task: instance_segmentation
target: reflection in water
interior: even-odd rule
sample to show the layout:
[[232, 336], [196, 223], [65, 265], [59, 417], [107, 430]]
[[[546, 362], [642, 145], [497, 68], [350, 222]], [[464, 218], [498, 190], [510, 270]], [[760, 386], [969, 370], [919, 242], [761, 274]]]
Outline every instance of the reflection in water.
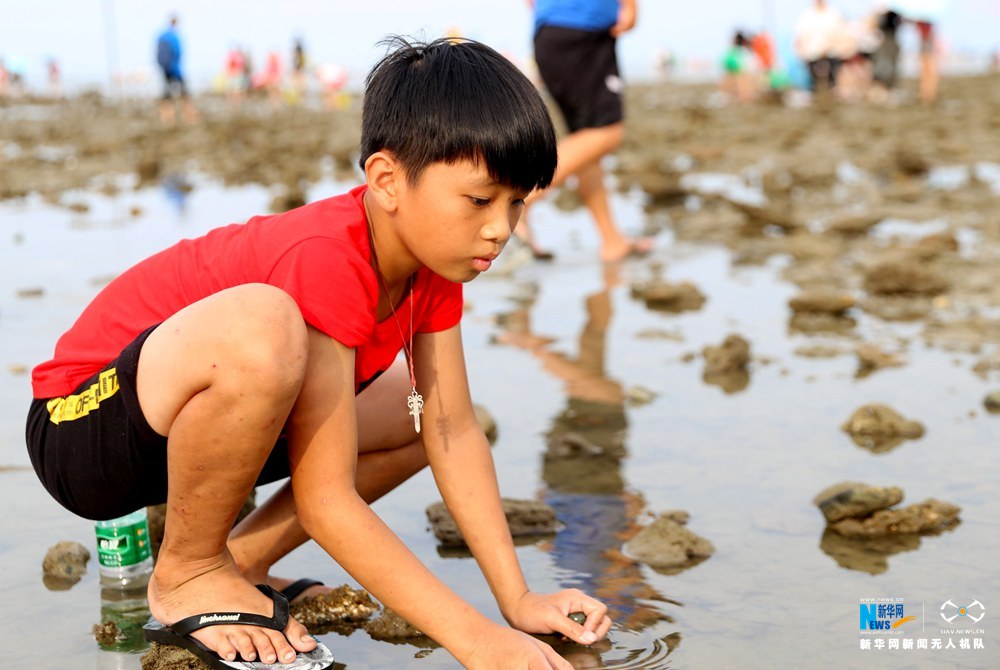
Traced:
[[640, 632], [615, 625], [610, 632], [608, 639], [587, 647], [563, 640], [559, 641], [547, 640], [556, 650], [562, 656], [578, 670], [603, 668], [619, 670], [662, 670], [671, 666], [667, 656], [680, 645], [681, 637], [680, 633], [673, 633], [659, 638]]
[[888, 558], [895, 554], [919, 549], [921, 542], [921, 536], [916, 534], [904, 534], [875, 538], [849, 538], [827, 528], [820, 539], [820, 548], [842, 567], [875, 575], [888, 571]]
[[193, 189], [193, 186], [184, 174], [180, 173], [172, 173], [164, 177], [162, 184], [165, 195], [167, 199], [176, 209], [178, 214], [184, 214], [186, 210], [187, 199], [189, 194]]
[[142, 627], [149, 619], [150, 615], [145, 587], [128, 590], [111, 587], [101, 588], [101, 598], [100, 623], [93, 626], [93, 633], [100, 649], [97, 662], [98, 670], [130, 670], [137, 666], [136, 655], [148, 648], [148, 643], [143, 639]]
[[580, 335], [576, 358], [550, 349], [551, 339], [531, 332], [530, 310], [534, 301], [527, 301], [500, 321], [506, 331], [496, 341], [528, 350], [542, 365], [545, 370], [564, 382], [567, 398], [566, 407], [552, 420], [541, 474], [547, 486], [545, 501], [554, 508], [565, 528], [541, 548], [550, 551], [557, 565], [572, 573], [560, 585], [565, 588], [579, 588], [605, 602], [616, 625], [612, 632], [614, 640], [590, 649], [568, 644], [559, 651], [578, 668], [603, 667], [663, 667], [662, 660], [679, 641], [678, 635], [671, 644], [642, 636], [640, 632], [656, 623], [671, 619], [652, 603], [669, 601], [645, 582], [641, 567], [621, 553], [620, 547], [639, 530], [637, 519], [645, 506], [640, 495], [627, 490], [620, 465], [627, 454], [625, 443], [628, 425], [623, 384], [607, 376], [605, 369], [605, 340], [612, 316], [612, 290], [618, 283], [618, 267], [604, 267], [604, 288], [586, 298], [587, 319]]

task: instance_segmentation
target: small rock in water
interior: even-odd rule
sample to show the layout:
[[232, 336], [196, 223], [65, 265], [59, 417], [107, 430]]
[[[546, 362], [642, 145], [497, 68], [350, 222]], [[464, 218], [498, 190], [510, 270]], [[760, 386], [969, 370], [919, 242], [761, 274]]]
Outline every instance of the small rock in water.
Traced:
[[[542, 536], [554, 534], [558, 528], [558, 520], [552, 507], [544, 503], [528, 500], [518, 500], [503, 498], [502, 503], [511, 534], [514, 538], [530, 536]], [[443, 502], [437, 502], [427, 508], [426, 513], [435, 536], [442, 545], [449, 547], [465, 547], [466, 543], [453, 518]]]
[[75, 583], [81, 579], [82, 575], [86, 573], [86, 565], [91, 556], [89, 550], [79, 543], [71, 541], [62, 541], [51, 547], [47, 552], [42, 563], [43, 573], [46, 577], [64, 580], [70, 583]]
[[290, 606], [290, 614], [309, 629], [334, 626], [344, 624], [359, 625], [367, 620], [379, 609], [378, 605], [366, 591], [353, 589], [345, 584], [328, 592], [302, 599]]
[[915, 439], [923, 436], [924, 428], [921, 423], [906, 419], [888, 405], [873, 403], [861, 407], [842, 425], [842, 429], [851, 435], [854, 443], [877, 452], [887, 450], [900, 444], [903, 439]]
[[960, 507], [952, 504], [933, 499], [929, 499], [921, 503], [900, 508], [879, 510], [866, 519], [847, 518], [829, 525], [829, 529], [843, 536], [853, 538], [865, 538], [912, 534], [935, 534], [952, 528], [959, 523]]
[[880, 487], [857, 482], [844, 482], [829, 487], [818, 494], [813, 501], [819, 508], [828, 522], [832, 523], [848, 518], [864, 518], [879, 510], [888, 508], [903, 501], [903, 491], [898, 487]]
[[697, 535], [682, 525], [665, 515], [661, 515], [653, 523], [639, 531], [633, 538], [626, 543], [624, 549], [627, 556], [647, 564], [656, 569], [675, 571], [690, 567], [714, 553], [714, 547], [711, 542]]
[[991, 413], [1000, 413], [1000, 391], [996, 391], [986, 396], [983, 403], [986, 410]]
[[364, 629], [373, 639], [385, 641], [411, 641], [416, 638], [425, 638], [429, 640], [426, 635], [413, 626], [402, 617], [386, 607], [379, 617], [370, 620], [364, 625]]

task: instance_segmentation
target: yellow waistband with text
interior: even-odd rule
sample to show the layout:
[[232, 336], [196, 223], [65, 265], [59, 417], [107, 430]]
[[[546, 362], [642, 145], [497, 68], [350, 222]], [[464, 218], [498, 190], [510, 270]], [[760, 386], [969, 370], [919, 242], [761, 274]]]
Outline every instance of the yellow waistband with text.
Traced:
[[97, 409], [102, 401], [114, 395], [119, 390], [116, 368], [111, 368], [100, 373], [98, 381], [81, 393], [59, 398], [54, 398], [48, 401], [47, 406], [51, 423], [58, 424], [65, 421], [71, 421], [86, 416], [92, 411]]

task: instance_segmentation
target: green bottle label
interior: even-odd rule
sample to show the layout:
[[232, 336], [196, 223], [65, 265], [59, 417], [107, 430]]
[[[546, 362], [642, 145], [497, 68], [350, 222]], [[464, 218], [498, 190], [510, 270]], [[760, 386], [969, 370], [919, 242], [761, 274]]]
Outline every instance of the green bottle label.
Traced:
[[137, 523], [123, 526], [96, 528], [99, 565], [107, 567], [127, 567], [139, 564], [151, 556], [148, 534], [147, 522], [144, 520]]

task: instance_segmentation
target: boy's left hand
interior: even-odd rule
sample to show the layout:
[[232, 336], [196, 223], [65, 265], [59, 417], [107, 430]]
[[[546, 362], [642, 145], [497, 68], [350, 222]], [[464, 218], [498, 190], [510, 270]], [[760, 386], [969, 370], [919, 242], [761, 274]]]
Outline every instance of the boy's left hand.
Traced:
[[[607, 615], [607, 607], [599, 601], [576, 589], [568, 589], [552, 594], [540, 594], [529, 591], [519, 598], [504, 614], [511, 626], [524, 632], [543, 634], [559, 633], [580, 644], [589, 645], [605, 637], [612, 624], [611, 620]], [[587, 618], [582, 626], [569, 618], [569, 614], [575, 612], [583, 612]]]

